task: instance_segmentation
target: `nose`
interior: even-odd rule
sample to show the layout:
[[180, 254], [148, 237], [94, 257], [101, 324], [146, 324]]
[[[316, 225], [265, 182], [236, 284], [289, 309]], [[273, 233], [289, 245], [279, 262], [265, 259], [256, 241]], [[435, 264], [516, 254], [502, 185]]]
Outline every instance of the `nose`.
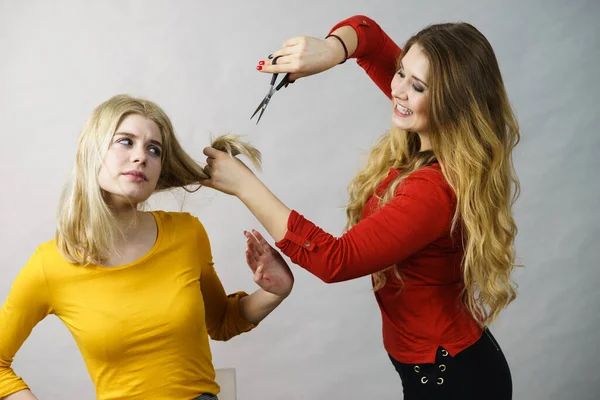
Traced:
[[133, 163], [140, 164], [145, 166], [147, 161], [147, 157], [148, 157], [145, 150], [142, 146], [137, 146], [132, 149], [131, 156], [131, 160]]
[[397, 73], [392, 81], [391, 86], [391, 91], [392, 97], [397, 98], [403, 100], [407, 100], [408, 96], [407, 95], [406, 79], [402, 79]]

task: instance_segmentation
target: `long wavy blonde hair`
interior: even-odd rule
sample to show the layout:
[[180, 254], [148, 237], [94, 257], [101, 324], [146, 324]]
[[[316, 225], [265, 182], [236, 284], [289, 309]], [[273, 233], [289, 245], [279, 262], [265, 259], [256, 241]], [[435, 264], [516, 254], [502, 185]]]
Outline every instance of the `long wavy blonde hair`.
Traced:
[[[456, 195], [457, 205], [452, 224], [452, 232], [459, 228], [464, 250], [462, 266], [464, 283], [463, 302], [475, 319], [482, 325], [489, 325], [516, 296], [516, 286], [511, 278], [515, 262], [514, 241], [517, 230], [512, 214], [512, 207], [519, 193], [519, 183], [513, 168], [512, 151], [520, 139], [519, 127], [509, 102], [495, 54], [489, 42], [475, 27], [466, 23], [446, 23], [429, 26], [410, 38], [399, 61], [413, 45], [418, 44], [430, 62], [428, 109], [429, 134], [432, 150], [421, 152], [418, 134], [394, 128], [380, 138], [371, 151], [366, 165], [349, 184], [350, 201], [347, 208], [348, 228], [359, 222], [365, 204], [392, 167], [402, 171], [379, 199], [380, 207], [390, 200], [404, 178], [420, 168], [437, 160], [444, 176]], [[373, 274], [375, 292], [386, 284], [386, 270]], [[395, 277], [402, 280], [397, 266], [391, 266]]]
[[[182, 188], [189, 192], [198, 190], [201, 180], [208, 178], [202, 167], [185, 152], [176, 138], [172, 124], [166, 113], [156, 104], [148, 100], [124, 95], [117, 95], [96, 107], [84, 125], [79, 137], [74, 168], [69, 181], [65, 187], [60, 201], [57, 218], [56, 243], [59, 250], [66, 259], [75, 264], [83, 265], [103, 263], [114, 248], [114, 243], [121, 235], [114, 215], [99, 184], [98, 175], [112, 138], [119, 125], [127, 115], [138, 114], [156, 123], [160, 129], [162, 139], [163, 151], [161, 163], [161, 172], [155, 191], [162, 191], [174, 188]], [[258, 150], [231, 135], [223, 135], [214, 140], [210, 146], [235, 156], [239, 154], [245, 155], [259, 170], [261, 156]], [[189, 187], [193, 185], [199, 185], [193, 189]]]

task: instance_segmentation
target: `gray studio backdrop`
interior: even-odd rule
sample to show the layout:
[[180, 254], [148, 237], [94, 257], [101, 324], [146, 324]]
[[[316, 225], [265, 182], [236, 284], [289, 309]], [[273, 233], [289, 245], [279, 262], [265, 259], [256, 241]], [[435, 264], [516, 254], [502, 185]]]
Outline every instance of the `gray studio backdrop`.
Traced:
[[[77, 133], [94, 107], [118, 92], [151, 98], [166, 109], [186, 150], [199, 160], [210, 136], [227, 132], [242, 134], [264, 152], [264, 180], [283, 201], [334, 234], [341, 234], [345, 221], [346, 186], [363, 161], [373, 141], [390, 126], [391, 105], [353, 61], [318, 76], [299, 81], [276, 95], [258, 127], [248, 119], [267, 90], [269, 77], [255, 71], [256, 62], [278, 48], [286, 38], [298, 35], [323, 36], [336, 21], [360, 13], [373, 18], [399, 43], [429, 23], [462, 20], [476, 24], [495, 47], [506, 85], [522, 127], [522, 139], [515, 156], [523, 192], [515, 210], [520, 231], [517, 241], [519, 261], [526, 266], [517, 273], [520, 295], [492, 328], [503, 348], [512, 368], [516, 399], [598, 399], [599, 319], [600, 184], [594, 159], [599, 151], [599, 87], [598, 80], [600, 7], [598, 1], [495, 1], [425, 0], [266, 1], [1, 1], [0, 8], [0, 181], [2, 185], [0, 200], [0, 297], [3, 302], [16, 275], [37, 245], [53, 237], [57, 199], [73, 164]], [[212, 342], [215, 367], [236, 367], [240, 400], [361, 399], [400, 399], [401, 384], [383, 349], [379, 311], [370, 289], [369, 278], [329, 286], [295, 266], [296, 284], [291, 297], [255, 330], [225, 343]], [[92, 400], [96, 395], [78, 350], [69, 332], [53, 315], [40, 323], [17, 355], [13, 366], [42, 400]], [[205, 188], [190, 196], [178, 191], [154, 198], [151, 207], [192, 212], [202, 220], [211, 238], [217, 270], [227, 291], [256, 289], [244, 260], [244, 229], [261, 227], [238, 200]]]

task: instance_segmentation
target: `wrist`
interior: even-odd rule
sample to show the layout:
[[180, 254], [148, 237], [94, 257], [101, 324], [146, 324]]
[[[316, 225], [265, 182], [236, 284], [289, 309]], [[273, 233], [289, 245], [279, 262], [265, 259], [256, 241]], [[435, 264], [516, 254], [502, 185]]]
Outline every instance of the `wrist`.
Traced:
[[344, 63], [348, 57], [348, 53], [347, 48], [342, 38], [334, 34], [330, 34], [325, 38], [325, 42], [331, 50], [332, 57], [331, 58], [332, 67], [336, 65]]
[[277, 294], [269, 292], [263, 289], [262, 289], [266, 296], [268, 296], [273, 304], [278, 304], [284, 301], [291, 293], [291, 287], [290, 289], [287, 293], [283, 294]]

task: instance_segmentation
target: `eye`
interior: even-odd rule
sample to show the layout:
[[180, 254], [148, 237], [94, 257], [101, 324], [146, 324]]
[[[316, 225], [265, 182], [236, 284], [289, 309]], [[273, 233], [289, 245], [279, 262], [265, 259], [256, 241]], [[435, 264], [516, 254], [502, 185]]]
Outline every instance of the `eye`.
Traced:
[[161, 156], [162, 152], [160, 148], [156, 146], [150, 146], [149, 150], [152, 155], [159, 157]]
[[421, 86], [417, 84], [413, 84], [412, 86], [415, 91], [421, 93], [423, 93], [425, 89]]
[[402, 78], [406, 77], [405, 76], [404, 72], [401, 70], [400, 70], [396, 73]]
[[121, 138], [117, 140], [116, 143], [119, 143], [124, 145], [129, 146], [133, 145], [133, 141], [131, 139], [127, 138]]

